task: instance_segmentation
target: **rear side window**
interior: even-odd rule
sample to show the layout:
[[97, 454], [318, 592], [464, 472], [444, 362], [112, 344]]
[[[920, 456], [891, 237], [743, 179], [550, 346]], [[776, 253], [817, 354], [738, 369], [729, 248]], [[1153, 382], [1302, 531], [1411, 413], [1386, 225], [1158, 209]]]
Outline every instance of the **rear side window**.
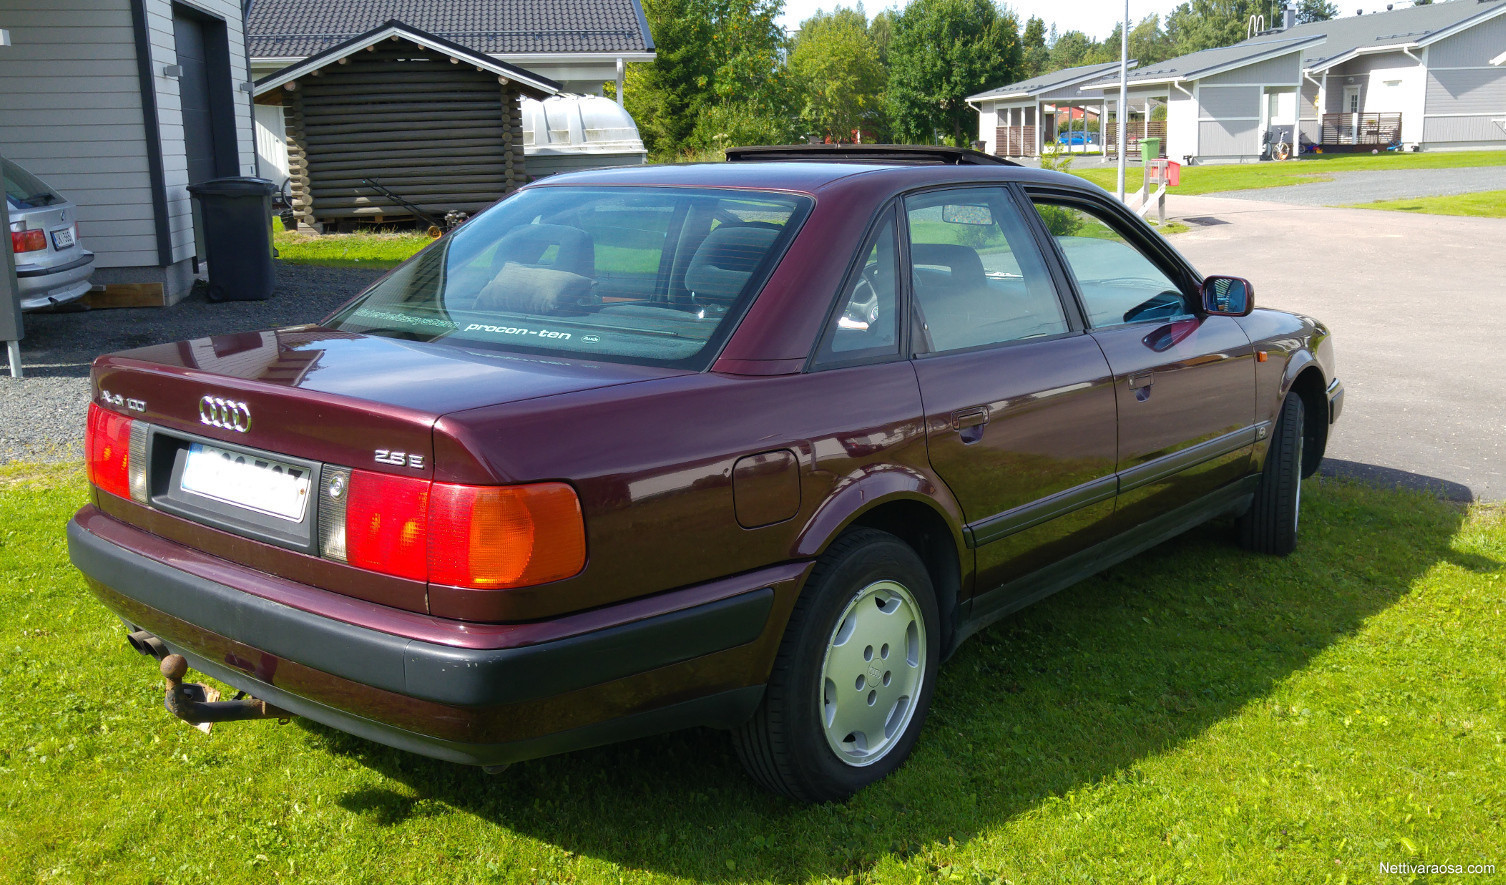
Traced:
[[564, 355], [698, 370], [705, 368], [773, 266], [809, 208], [809, 199], [780, 194], [683, 188], [597, 188], [543, 187], [524, 191], [476, 217], [399, 268], [331, 320], [331, 326], [347, 331], [500, 350]]
[[1065, 333], [1069, 330], [1062, 306], [1043, 260], [1007, 190], [992, 187], [945, 190], [908, 197], [905, 203], [910, 239], [910, 271], [923, 349], [944, 352]]
[[13, 209], [25, 209], [42, 207], [62, 201], [62, 198], [47, 185], [35, 176], [11, 161], [0, 159], [0, 176], [3, 180], [8, 206]]
[[894, 212], [886, 209], [885, 218], [860, 252], [860, 261], [842, 290], [838, 311], [830, 322], [817, 361], [819, 365], [831, 366], [895, 356], [899, 353], [900, 331], [898, 285], [898, 244]]

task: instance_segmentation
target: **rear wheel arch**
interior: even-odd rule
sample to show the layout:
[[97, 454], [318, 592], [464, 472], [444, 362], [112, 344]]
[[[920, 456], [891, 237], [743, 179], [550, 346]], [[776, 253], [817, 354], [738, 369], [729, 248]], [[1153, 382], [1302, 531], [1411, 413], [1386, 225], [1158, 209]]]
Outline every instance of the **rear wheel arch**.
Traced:
[[961, 531], [960, 508], [948, 498], [945, 489], [923, 475], [909, 471], [890, 470], [870, 474], [827, 500], [801, 533], [793, 553], [797, 558], [818, 558], [839, 539], [856, 528], [873, 528], [895, 536], [912, 548], [922, 560], [933, 583], [940, 616], [943, 659], [951, 653], [959, 617], [959, 607], [971, 575], [966, 544]]
[[912, 548], [924, 564], [933, 584], [941, 622], [941, 644], [944, 658], [951, 654], [958, 621], [963, 579], [961, 553], [949, 524], [937, 509], [927, 503], [911, 499], [898, 499], [881, 503], [861, 514], [847, 526], [844, 532], [856, 528], [872, 528], [895, 536]]

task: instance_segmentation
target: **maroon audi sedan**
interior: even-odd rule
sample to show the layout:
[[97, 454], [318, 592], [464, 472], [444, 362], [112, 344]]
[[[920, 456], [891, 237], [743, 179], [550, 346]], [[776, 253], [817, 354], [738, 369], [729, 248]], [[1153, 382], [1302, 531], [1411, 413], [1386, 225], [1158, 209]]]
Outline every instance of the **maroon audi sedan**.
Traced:
[[[106, 355], [95, 362], [86, 451], [94, 498], [67, 527], [71, 556], [94, 594], [125, 621], [132, 645], [163, 660], [168, 709], [193, 722], [294, 714], [417, 754], [488, 767], [697, 724], [724, 727], [755, 781], [804, 801], [840, 800], [902, 765], [921, 732], [941, 664], [967, 636], [1009, 613], [1207, 520], [1230, 516], [1240, 544], [1279, 555], [1296, 544], [1302, 478], [1315, 470], [1342, 402], [1328, 329], [1309, 318], [1253, 307], [1251, 285], [1236, 277], [1203, 277], [1152, 230], [1093, 184], [960, 150], [742, 150], [722, 164], [622, 169], [550, 177], [510, 196], [399, 267], [321, 324], [209, 338]], [[181, 679], [189, 666], [254, 697], [226, 702]]]

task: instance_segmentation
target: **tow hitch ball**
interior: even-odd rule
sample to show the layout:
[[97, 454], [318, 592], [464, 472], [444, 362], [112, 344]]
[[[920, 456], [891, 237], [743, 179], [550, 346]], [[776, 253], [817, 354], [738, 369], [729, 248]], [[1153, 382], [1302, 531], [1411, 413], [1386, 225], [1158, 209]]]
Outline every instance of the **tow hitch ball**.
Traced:
[[241, 697], [226, 701], [218, 701], [218, 692], [200, 683], [186, 683], [182, 681], [189, 668], [185, 658], [177, 654], [169, 654], [161, 660], [160, 671], [166, 680], [165, 707], [172, 715], [208, 731], [207, 726], [217, 722], [270, 718], [287, 721], [293, 714], [270, 705], [260, 699]]

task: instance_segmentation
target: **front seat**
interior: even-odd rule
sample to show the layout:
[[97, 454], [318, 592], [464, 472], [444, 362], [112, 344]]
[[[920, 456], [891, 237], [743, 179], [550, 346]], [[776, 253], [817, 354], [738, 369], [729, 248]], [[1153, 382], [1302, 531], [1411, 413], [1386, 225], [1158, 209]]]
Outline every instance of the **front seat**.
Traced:
[[720, 226], [707, 235], [694, 254], [685, 274], [685, 286], [691, 292], [694, 303], [709, 312], [724, 313], [738, 297], [780, 233], [779, 229], [761, 226], [733, 224]]

